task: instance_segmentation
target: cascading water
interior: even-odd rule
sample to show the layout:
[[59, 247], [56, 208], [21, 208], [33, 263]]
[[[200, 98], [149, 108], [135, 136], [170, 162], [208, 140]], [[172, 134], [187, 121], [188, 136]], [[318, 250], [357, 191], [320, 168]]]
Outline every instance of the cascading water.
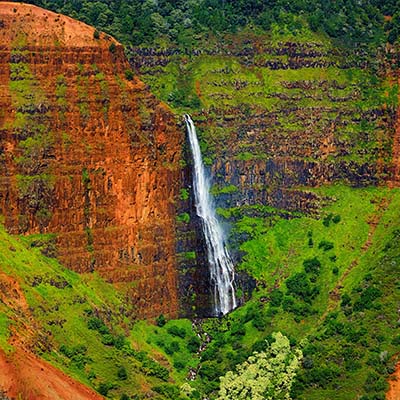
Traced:
[[234, 282], [234, 268], [233, 263], [227, 250], [222, 229], [217, 219], [215, 210], [210, 193], [210, 183], [206, 176], [205, 169], [202, 160], [200, 148], [194, 124], [189, 115], [184, 115], [194, 162], [194, 173], [193, 180], [195, 200], [197, 214], [201, 220], [206, 243], [208, 260], [210, 269], [211, 283], [213, 287], [214, 310], [215, 316], [224, 315], [233, 309], [237, 306], [235, 295]]

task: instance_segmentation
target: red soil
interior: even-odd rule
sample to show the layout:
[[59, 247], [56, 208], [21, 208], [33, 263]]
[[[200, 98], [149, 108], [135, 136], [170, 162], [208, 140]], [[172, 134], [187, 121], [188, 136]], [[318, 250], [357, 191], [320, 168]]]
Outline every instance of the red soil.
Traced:
[[400, 363], [396, 365], [396, 370], [389, 381], [390, 388], [386, 395], [386, 399], [389, 400], [400, 400]]
[[[26, 46], [63, 46], [72, 47], [109, 46], [111, 42], [117, 42], [108, 35], [102, 34], [100, 39], [94, 39], [94, 28], [76, 20], [32, 5], [5, 1], [0, 3], [0, 13], [5, 24], [11, 23], [14, 27], [14, 29], [0, 29], [0, 42], [4, 45], [10, 44], [19, 39], [22, 32], [27, 34], [24, 38]], [[18, 24], [20, 29], [15, 29]]]
[[91, 400], [99, 400], [104, 398], [78, 382], [77, 382], [46, 362], [40, 359], [28, 352], [19, 349], [7, 356], [4, 352], [0, 350], [0, 387], [6, 392], [8, 397], [35, 400]]

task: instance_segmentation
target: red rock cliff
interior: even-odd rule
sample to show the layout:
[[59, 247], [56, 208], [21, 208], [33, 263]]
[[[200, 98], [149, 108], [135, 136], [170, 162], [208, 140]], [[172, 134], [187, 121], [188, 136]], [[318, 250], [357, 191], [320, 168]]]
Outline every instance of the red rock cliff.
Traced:
[[30, 5], [0, 2], [0, 210], [11, 233], [56, 233], [59, 259], [69, 268], [79, 272], [97, 271], [106, 279], [120, 286], [137, 307], [138, 316], [155, 316], [163, 312], [174, 317], [178, 310], [175, 258], [175, 202], [180, 183], [180, 145], [183, 139], [169, 110], [149, 93], [145, 85], [131, 74], [121, 46], [110, 37], [72, 19]]

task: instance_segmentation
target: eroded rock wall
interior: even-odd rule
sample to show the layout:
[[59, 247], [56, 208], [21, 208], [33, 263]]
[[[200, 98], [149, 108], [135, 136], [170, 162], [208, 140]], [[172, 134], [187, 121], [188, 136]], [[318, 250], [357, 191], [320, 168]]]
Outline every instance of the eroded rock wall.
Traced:
[[156, 316], [162, 313], [174, 316], [178, 315], [177, 278], [175, 248], [175, 228], [176, 204], [181, 178], [180, 160], [183, 135], [169, 109], [152, 96], [147, 87], [130, 72], [121, 46], [110, 37], [74, 20], [32, 6], [3, 2], [0, 6], [0, 183], [0, 209], [9, 232], [24, 234], [55, 234], [59, 258], [66, 267], [82, 273], [96, 271], [107, 280], [117, 285], [136, 308], [138, 317]]

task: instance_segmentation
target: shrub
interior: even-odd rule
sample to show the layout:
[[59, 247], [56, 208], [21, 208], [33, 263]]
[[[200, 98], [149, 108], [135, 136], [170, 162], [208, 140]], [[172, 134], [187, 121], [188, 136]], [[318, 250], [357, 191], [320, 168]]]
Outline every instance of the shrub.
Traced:
[[188, 350], [192, 353], [196, 353], [197, 352], [199, 348], [201, 343], [199, 338], [196, 336], [192, 336], [189, 340], [187, 344], [187, 346]]
[[288, 290], [288, 294], [292, 294], [296, 297], [300, 298], [309, 303], [319, 292], [316, 287], [312, 288], [307, 277], [306, 273], [296, 273], [290, 278], [285, 281], [286, 286]]
[[184, 201], [188, 200], [189, 198], [189, 193], [188, 189], [184, 188], [183, 188], [181, 189], [180, 190], [180, 199]]
[[190, 221], [190, 216], [189, 214], [185, 212], [186, 213], [182, 213], [177, 216], [177, 220], [178, 222], [189, 223]]
[[346, 293], [345, 292], [342, 296], [341, 307], [343, 307], [350, 306], [351, 304], [351, 297]]
[[398, 336], [394, 337], [391, 343], [396, 346], [400, 345], [400, 335], [396, 335]]
[[115, 337], [114, 338], [114, 345], [117, 349], [121, 350], [125, 345], [126, 344], [125, 337], [123, 335], [119, 335]]
[[125, 78], [130, 81], [132, 81], [134, 78], [134, 72], [132, 70], [128, 69], [126, 70], [125, 71]]
[[167, 329], [167, 332], [173, 336], [176, 336], [181, 338], [185, 338], [186, 334], [186, 330], [184, 328], [180, 328], [175, 325], [171, 326]]
[[257, 313], [253, 319], [252, 321], [252, 325], [259, 331], [261, 331], [265, 330], [266, 326], [267, 325], [266, 320], [263, 316], [262, 313]]
[[361, 294], [360, 299], [355, 302], [354, 306], [354, 310], [357, 311], [361, 311], [365, 309], [370, 309], [374, 307], [373, 301], [382, 296], [382, 292], [377, 288], [373, 287], [367, 287]]
[[306, 273], [310, 273], [318, 275], [320, 271], [321, 265], [321, 263], [316, 256], [313, 258], [307, 259], [303, 261], [303, 265]]
[[180, 393], [179, 389], [175, 386], [171, 384], [163, 384], [153, 387], [152, 389], [163, 396], [168, 399], [175, 400], [179, 399], [180, 397]]
[[109, 51], [113, 54], [114, 54], [116, 50], [116, 46], [114, 42], [112, 42], [109, 47]]
[[327, 227], [329, 227], [331, 221], [333, 216], [333, 214], [330, 214], [326, 216], [323, 219], [323, 225]]
[[330, 250], [334, 248], [334, 244], [331, 242], [323, 240], [319, 243], [318, 248], [323, 250], [326, 251]]
[[99, 39], [100, 37], [100, 32], [96, 29], [93, 34], [94, 39]]
[[231, 336], [244, 336], [246, 332], [245, 327], [241, 324], [237, 323], [233, 325], [230, 332]]
[[282, 291], [278, 289], [275, 289], [271, 291], [270, 298], [270, 306], [277, 307], [278, 307], [281, 305], [282, 301], [284, 295]]
[[163, 381], [168, 381], [169, 377], [169, 373], [168, 369], [164, 367], [157, 362], [152, 359], [147, 357], [148, 356], [143, 356], [145, 357], [142, 362], [142, 370], [146, 375], [158, 377], [160, 379], [165, 380]]
[[212, 381], [212, 380], [216, 379], [223, 374], [223, 370], [221, 364], [215, 361], [207, 361], [203, 363], [202, 363], [201, 367], [199, 370], [199, 374], [202, 378], [206, 378]]
[[181, 370], [185, 368], [185, 363], [179, 360], [178, 360], [174, 362], [174, 368], [178, 370]]
[[125, 367], [123, 366], [121, 366], [118, 370], [117, 375], [120, 380], [126, 380], [128, 377], [128, 375]]
[[109, 334], [104, 334], [106, 335], [103, 335], [101, 340], [103, 344], [107, 345], [108, 346], [113, 346], [114, 344], [114, 339], [113, 335]]
[[60, 346], [59, 351], [63, 354], [69, 358], [73, 358], [74, 356], [81, 355], [85, 355], [87, 351], [87, 347], [84, 345], [78, 345], [71, 348], [70, 348], [64, 344]]
[[157, 326], [162, 327], [166, 324], [166, 319], [164, 315], [162, 314], [160, 314], [159, 317], [158, 316], [156, 320]]
[[98, 385], [97, 390], [100, 394], [106, 397], [107, 396], [109, 391], [114, 387], [114, 385], [110, 383], [105, 383], [103, 382]]
[[88, 328], [92, 330], [95, 330], [103, 334], [108, 334], [110, 333], [109, 330], [102, 320], [96, 317], [92, 317], [88, 320], [87, 324]]
[[165, 350], [168, 355], [171, 355], [176, 352], [179, 351], [180, 347], [178, 342], [176, 341], [172, 341], [170, 344], [165, 346]]

